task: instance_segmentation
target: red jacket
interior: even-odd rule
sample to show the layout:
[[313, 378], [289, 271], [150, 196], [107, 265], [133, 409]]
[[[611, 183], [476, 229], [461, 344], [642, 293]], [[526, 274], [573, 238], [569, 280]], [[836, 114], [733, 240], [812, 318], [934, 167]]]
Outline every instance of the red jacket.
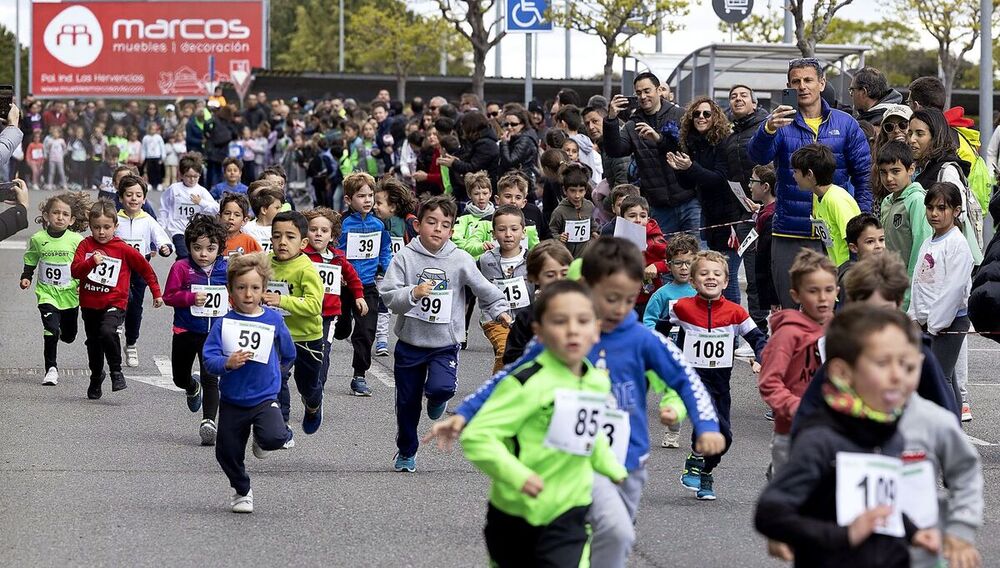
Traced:
[[[329, 264], [341, 267], [342, 286], [347, 286], [355, 299], [364, 297], [363, 285], [357, 273], [346, 257], [344, 252], [330, 245], [327, 249], [333, 253], [333, 257], [329, 260], [324, 259], [310, 244], [303, 251], [314, 264]], [[330, 294], [324, 294], [322, 312], [324, 318], [342, 315], [341, 295]], [[369, 306], [369, 309], [377, 309], [377, 306]]]
[[[644, 266], [655, 265], [659, 275], [668, 273], [669, 269], [666, 260], [666, 253], [667, 241], [655, 220], [649, 219], [646, 226], [646, 235], [647, 249], [643, 252], [644, 258]], [[657, 276], [651, 283], [644, 283], [636, 304], [645, 305], [653, 293], [663, 285], [662, 277]]]
[[[80, 281], [79, 290], [80, 304], [82, 308], [97, 309], [107, 309], [113, 307], [124, 310], [127, 306], [129, 294], [131, 272], [135, 271], [144, 279], [151, 291], [154, 298], [160, 298], [162, 294], [156, 275], [146, 258], [140, 253], [116, 236], [106, 244], [100, 244], [91, 236], [84, 239], [77, 248], [71, 268], [71, 275]], [[113, 271], [119, 271], [117, 282], [113, 287], [92, 281], [88, 277], [97, 265], [92, 256], [87, 256], [97, 251], [107, 258], [121, 260], [120, 265], [104, 263], [109, 268], [105, 275], [113, 278]]]
[[793, 418], [798, 408], [801, 398], [821, 364], [817, 344], [826, 329], [798, 310], [784, 309], [771, 316], [772, 335], [762, 354], [762, 366], [758, 379], [758, 387], [763, 399], [774, 410], [774, 432], [778, 434], [789, 434]]

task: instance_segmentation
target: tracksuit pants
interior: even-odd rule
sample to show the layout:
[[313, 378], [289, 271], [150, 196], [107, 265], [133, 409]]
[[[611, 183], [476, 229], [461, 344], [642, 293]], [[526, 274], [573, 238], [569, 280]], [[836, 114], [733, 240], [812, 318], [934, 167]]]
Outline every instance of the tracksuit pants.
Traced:
[[120, 373], [122, 366], [122, 350], [118, 333], [118, 327], [123, 323], [125, 314], [123, 310], [112, 307], [104, 309], [81, 308], [82, 317], [86, 336], [86, 345], [88, 357], [88, 363], [91, 373], [91, 380], [103, 379], [102, 374], [106, 358], [110, 373]]
[[327, 381], [330, 362], [330, 354], [332, 347], [332, 343], [334, 339], [334, 332], [339, 316], [336, 315], [332, 316], [323, 316], [323, 359], [320, 371], [320, 383], [324, 388]]
[[643, 466], [630, 472], [628, 477], [618, 486], [605, 476], [595, 473], [592, 494], [592, 502], [587, 517], [592, 529], [592, 540], [590, 554], [591, 566], [623, 567], [627, 565], [627, 560], [636, 538], [634, 526], [642, 491], [648, 476], [647, 469]]
[[457, 386], [457, 377], [459, 344], [438, 348], [415, 347], [397, 339], [394, 354], [394, 375], [396, 396], [397, 446], [400, 457], [411, 457], [415, 455], [419, 444], [418, 429], [423, 396], [427, 397], [428, 405], [444, 403], [454, 397]]
[[219, 404], [218, 432], [216, 442], [216, 458], [229, 480], [232, 487], [241, 495], [247, 495], [250, 489], [250, 479], [246, 472], [244, 465], [246, 446], [252, 431], [255, 440], [262, 449], [270, 451], [280, 449], [290, 436], [277, 401], [269, 400], [252, 407], [243, 407], [224, 401]]
[[77, 307], [61, 310], [50, 304], [40, 304], [38, 307], [40, 312], [43, 328], [43, 339], [44, 367], [46, 372], [51, 368], [57, 368], [57, 347], [60, 340], [68, 344], [74, 342], [78, 332], [78, 323], [79, 311]]
[[125, 315], [125, 330], [126, 346], [132, 346], [136, 345], [139, 336], [143, 312], [143, 304], [147, 283], [140, 275], [133, 273], [131, 277], [128, 303]]
[[196, 355], [199, 362], [199, 370], [203, 394], [202, 411], [204, 419], [216, 420], [219, 403], [219, 377], [208, 372], [205, 367], [202, 352], [208, 334], [187, 331], [180, 333], [175, 333], [172, 338], [171, 365], [173, 380], [176, 386], [185, 390], [187, 394], [193, 394], [195, 387], [191, 371]]
[[[731, 407], [731, 393], [730, 389], [731, 369], [716, 369], [709, 373], [699, 373], [705, 387], [710, 395], [718, 416], [720, 431], [725, 439], [725, 447], [720, 454], [705, 457], [705, 465], [703, 469], [704, 473], [711, 473], [721, 462], [722, 457], [731, 446], [733, 440], [730, 415]], [[692, 451], [694, 451], [696, 440], [696, 434], [692, 428], [691, 445]]]
[[588, 539], [586, 520], [589, 506], [573, 507], [546, 525], [533, 526], [522, 518], [505, 513], [489, 504], [484, 532], [487, 548], [491, 561], [500, 568], [545, 567], [578, 567], [587, 547]]
[[282, 383], [278, 398], [283, 419], [287, 424], [290, 413], [290, 392], [288, 386], [288, 381], [294, 368], [294, 377], [298, 393], [302, 398], [304, 404], [311, 409], [317, 409], [323, 402], [323, 387], [320, 375], [323, 362], [323, 338], [315, 340], [295, 342], [296, 352], [296, 357], [292, 366], [282, 369]]
[[378, 311], [377, 307], [380, 301], [380, 297], [376, 285], [374, 283], [364, 285], [364, 298], [369, 308], [366, 315], [362, 316], [352, 306], [354, 321], [354, 328], [351, 338], [353, 350], [353, 366], [354, 376], [364, 377], [367, 371], [371, 367], [372, 351], [378, 319]]

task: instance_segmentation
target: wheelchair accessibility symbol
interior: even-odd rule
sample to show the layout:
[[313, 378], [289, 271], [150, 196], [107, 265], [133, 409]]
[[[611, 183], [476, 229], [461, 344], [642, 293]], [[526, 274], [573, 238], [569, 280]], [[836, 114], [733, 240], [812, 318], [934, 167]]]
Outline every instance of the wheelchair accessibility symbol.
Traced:
[[507, 0], [507, 28], [509, 32], [551, 31], [552, 26], [551, 22], [546, 22], [543, 15], [548, 8], [547, 0]]

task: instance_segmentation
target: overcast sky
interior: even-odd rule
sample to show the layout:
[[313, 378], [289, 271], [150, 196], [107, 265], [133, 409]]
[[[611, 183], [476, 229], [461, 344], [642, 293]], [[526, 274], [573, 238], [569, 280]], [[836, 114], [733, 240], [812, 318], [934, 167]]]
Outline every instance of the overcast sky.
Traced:
[[[681, 32], [663, 36], [663, 52], [683, 56], [697, 48], [711, 43], [728, 41], [728, 34], [717, 30], [718, 20], [712, 9], [710, 0], [701, 0], [701, 5], [692, 5], [689, 15], [681, 20], [685, 27]], [[536, 35], [537, 55], [534, 77], [561, 78], [565, 76], [565, 36], [563, 30], [557, 29], [552, 32]], [[575, 32], [571, 33], [572, 77], [591, 77], [601, 72], [603, 65], [603, 47], [598, 39]], [[525, 39], [520, 35], [508, 35], [501, 43], [502, 75], [515, 77], [524, 76], [525, 58]], [[14, 29], [16, 2], [21, 4], [21, 36], [23, 43], [30, 43], [29, 0], [0, 0], [0, 22], [9, 29]], [[874, 0], [856, 0], [838, 13], [838, 16], [858, 20], [877, 20], [886, 17], [883, 6], [887, 3]], [[632, 41], [633, 52], [654, 52], [654, 38], [637, 38]], [[422, 12], [434, 11], [434, 3], [427, 0], [407, 0]], [[757, 0], [753, 9], [754, 13], [766, 14], [768, 10], [768, 3]], [[492, 51], [487, 59], [487, 75], [494, 75], [495, 59]], [[970, 60], [979, 61], [978, 46], [967, 56]], [[934, 45], [928, 36], [921, 42], [929, 48]], [[621, 70], [621, 61], [616, 59], [615, 70]], [[780, 0], [771, 0], [776, 7]]]

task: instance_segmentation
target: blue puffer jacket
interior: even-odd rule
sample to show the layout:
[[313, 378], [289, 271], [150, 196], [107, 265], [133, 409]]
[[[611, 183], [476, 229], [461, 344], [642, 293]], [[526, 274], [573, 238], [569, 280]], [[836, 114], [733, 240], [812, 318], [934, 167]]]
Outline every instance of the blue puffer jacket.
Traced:
[[777, 175], [776, 206], [773, 224], [773, 235], [779, 235], [808, 238], [812, 236], [810, 217], [813, 204], [812, 192], [799, 189], [794, 180], [790, 163], [791, 156], [797, 149], [810, 143], [819, 142], [829, 147], [836, 157], [837, 165], [833, 180], [834, 184], [845, 188], [855, 199], [863, 213], [872, 211], [873, 199], [870, 186], [871, 152], [865, 135], [851, 115], [832, 108], [822, 100], [822, 122], [817, 136], [806, 124], [800, 113], [796, 115], [793, 124], [780, 129], [773, 135], [767, 133], [763, 122], [748, 144], [748, 154], [756, 164], [765, 164], [774, 161]]

